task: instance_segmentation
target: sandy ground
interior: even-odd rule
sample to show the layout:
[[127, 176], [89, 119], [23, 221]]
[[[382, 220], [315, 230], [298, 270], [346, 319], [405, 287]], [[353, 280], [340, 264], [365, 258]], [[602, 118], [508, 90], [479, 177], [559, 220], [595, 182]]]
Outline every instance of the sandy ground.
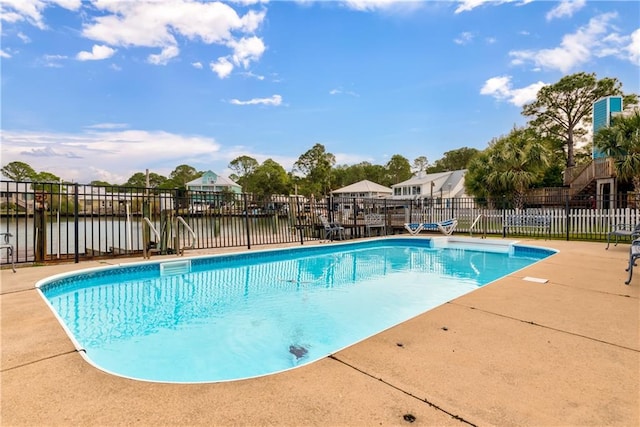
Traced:
[[[510, 426], [640, 426], [640, 265], [630, 286], [625, 285], [628, 243], [606, 249], [603, 243], [522, 240], [524, 243], [560, 249], [559, 254], [486, 286], [315, 363], [283, 373], [254, 379], [213, 384], [183, 385], [141, 382], [108, 375], [85, 362], [34, 288], [36, 281], [54, 274], [102, 265], [98, 262], [40, 267], [23, 267], [13, 274], [9, 268], [1, 270], [1, 426], [217, 425], [284, 426], [445, 426], [449, 425]], [[524, 281], [525, 276], [549, 279], [546, 284]]]

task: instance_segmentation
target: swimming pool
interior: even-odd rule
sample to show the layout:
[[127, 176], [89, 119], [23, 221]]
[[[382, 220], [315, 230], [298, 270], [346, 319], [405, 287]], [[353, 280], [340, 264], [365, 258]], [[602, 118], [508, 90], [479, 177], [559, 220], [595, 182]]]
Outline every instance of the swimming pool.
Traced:
[[185, 383], [227, 381], [275, 373], [313, 362], [553, 254], [555, 250], [517, 245], [510, 242], [469, 239], [412, 237], [408, 238], [386, 238], [355, 242], [175, 259], [104, 267], [51, 277], [39, 282], [36, 286], [84, 358], [98, 368], [116, 375], [148, 381]]

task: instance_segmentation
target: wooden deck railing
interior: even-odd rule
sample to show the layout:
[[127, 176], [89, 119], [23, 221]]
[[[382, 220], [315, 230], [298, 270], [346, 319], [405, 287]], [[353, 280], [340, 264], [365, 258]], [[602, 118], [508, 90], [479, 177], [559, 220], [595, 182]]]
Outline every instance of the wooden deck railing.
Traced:
[[600, 158], [592, 160], [590, 163], [578, 168], [573, 171], [573, 178], [570, 187], [570, 195], [572, 196], [579, 193], [595, 179], [610, 178], [615, 176], [615, 170], [613, 158], [607, 157], [609, 158]]

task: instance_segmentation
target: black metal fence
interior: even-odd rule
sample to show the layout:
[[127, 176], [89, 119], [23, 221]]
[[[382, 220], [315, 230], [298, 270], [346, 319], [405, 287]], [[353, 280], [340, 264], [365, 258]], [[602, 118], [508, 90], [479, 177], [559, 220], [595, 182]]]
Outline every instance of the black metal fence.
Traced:
[[[481, 200], [469, 198], [381, 199], [346, 197], [331, 197], [318, 200], [295, 196], [274, 195], [266, 197], [243, 194], [94, 186], [74, 184], [0, 181], [0, 233], [10, 233], [16, 263], [44, 263], [140, 255], [183, 253], [192, 249], [242, 247], [305, 242], [327, 238], [319, 216], [323, 215], [344, 227], [346, 238], [361, 238], [367, 235], [367, 217], [373, 214], [383, 218], [384, 227], [374, 229], [389, 234], [406, 233], [406, 223], [434, 223], [454, 218], [459, 222], [454, 233], [476, 236], [520, 236], [585, 240], [604, 240], [612, 227], [621, 224], [638, 224], [640, 216], [633, 200], [626, 196], [601, 198], [528, 198], [519, 204], [508, 198]], [[7, 254], [0, 254], [3, 263], [7, 262]]]

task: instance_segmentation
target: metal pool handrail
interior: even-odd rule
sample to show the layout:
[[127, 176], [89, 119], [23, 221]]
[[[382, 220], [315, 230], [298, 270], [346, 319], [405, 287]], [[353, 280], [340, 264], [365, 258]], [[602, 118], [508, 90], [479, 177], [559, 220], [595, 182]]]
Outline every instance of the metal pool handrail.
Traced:
[[[473, 236], [472, 232], [477, 224], [479, 223], [480, 219], [485, 218], [485, 214], [481, 213], [476, 218], [469, 229], [470, 236]], [[483, 237], [486, 237], [486, 233], [483, 233]]]
[[144, 217], [143, 219], [148, 225], [153, 232], [157, 240], [156, 240], [158, 243], [161, 239], [160, 233], [158, 231], [148, 217]]
[[177, 220], [183, 224], [190, 234], [192, 238], [191, 244], [185, 247], [188, 248], [194, 248], [197, 240], [197, 236], [193, 230], [189, 225], [183, 218], [182, 216], [177, 216], [176, 219]]

